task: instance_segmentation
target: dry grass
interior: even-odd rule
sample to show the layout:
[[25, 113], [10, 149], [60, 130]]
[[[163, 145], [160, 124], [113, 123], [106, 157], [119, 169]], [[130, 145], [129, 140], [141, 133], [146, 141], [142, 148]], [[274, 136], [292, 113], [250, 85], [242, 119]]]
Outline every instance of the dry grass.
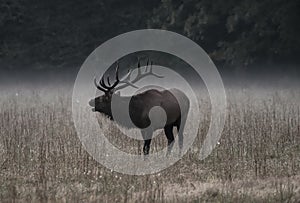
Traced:
[[[129, 176], [110, 171], [95, 161], [83, 148], [76, 134], [71, 118], [71, 106], [70, 95], [63, 90], [50, 92], [45, 90], [36, 91], [22, 90], [16, 96], [16, 91], [2, 90], [0, 108], [0, 198], [3, 202], [18, 201], [55, 201], [136, 202], [262, 202], [297, 202], [300, 197], [300, 93], [296, 90], [272, 90], [264, 89], [228, 90], [229, 108], [229, 113], [220, 143], [210, 156], [203, 161], [198, 160], [198, 147], [201, 143], [208, 128], [210, 108], [208, 101], [204, 98], [201, 107], [204, 119], [201, 124], [198, 137], [193, 146], [185, 156], [173, 166], [157, 174], [144, 176]], [[140, 153], [142, 142], [128, 139], [121, 135], [114, 125], [100, 117], [100, 121], [110, 126], [107, 136], [120, 148], [127, 146], [129, 151]], [[165, 137], [161, 136], [155, 139], [151, 146], [153, 150], [160, 150], [166, 143]]]

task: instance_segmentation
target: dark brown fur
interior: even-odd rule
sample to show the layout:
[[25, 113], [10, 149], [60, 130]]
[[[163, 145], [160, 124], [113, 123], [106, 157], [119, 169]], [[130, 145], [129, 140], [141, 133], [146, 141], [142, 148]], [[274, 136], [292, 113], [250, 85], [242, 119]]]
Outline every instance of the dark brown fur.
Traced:
[[[149, 154], [151, 139], [154, 130], [164, 128], [164, 131], [168, 140], [168, 154], [171, 150], [174, 142], [173, 127], [176, 127], [178, 131], [179, 141], [179, 146], [181, 150], [183, 143], [183, 130], [186, 120], [189, 109], [189, 101], [187, 97], [184, 93], [177, 89], [166, 90], [158, 91], [160, 90], [151, 89], [139, 94], [135, 95], [131, 97], [124, 97], [117, 95], [113, 96], [117, 96], [119, 107], [118, 112], [127, 111], [128, 109], [124, 109], [124, 104], [129, 101], [129, 109], [129, 113], [131, 120], [135, 126], [141, 129], [144, 140], [144, 146], [143, 151], [145, 155]], [[88, 103], [93, 107], [95, 111], [102, 113], [106, 115], [113, 120], [111, 108], [112, 93], [95, 98]], [[153, 128], [145, 130], [151, 123], [149, 116], [149, 111], [156, 106], [163, 108], [167, 116], [167, 121], [161, 125], [155, 126]], [[127, 127], [131, 127], [133, 126], [128, 126], [124, 125]]]

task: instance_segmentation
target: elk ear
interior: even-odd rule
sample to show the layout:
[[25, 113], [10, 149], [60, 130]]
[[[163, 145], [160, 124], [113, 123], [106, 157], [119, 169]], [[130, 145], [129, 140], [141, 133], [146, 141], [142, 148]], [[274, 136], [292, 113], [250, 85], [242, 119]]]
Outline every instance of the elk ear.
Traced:
[[116, 95], [121, 96], [120, 93], [120, 91], [119, 91], [115, 93]]

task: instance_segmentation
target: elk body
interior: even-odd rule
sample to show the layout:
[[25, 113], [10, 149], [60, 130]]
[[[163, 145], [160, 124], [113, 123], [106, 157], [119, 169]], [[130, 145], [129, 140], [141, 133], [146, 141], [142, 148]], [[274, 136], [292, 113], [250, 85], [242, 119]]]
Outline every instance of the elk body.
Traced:
[[[144, 155], [148, 155], [149, 153], [152, 135], [155, 130], [163, 128], [168, 141], [168, 149], [167, 153], [169, 154], [174, 144], [174, 139], [173, 128], [176, 127], [178, 132], [179, 147], [181, 152], [183, 141], [183, 131], [189, 109], [189, 100], [185, 94], [178, 89], [162, 90], [151, 89], [135, 95], [128, 97], [115, 93], [118, 90], [130, 86], [137, 88], [134, 83], [147, 76], [151, 75], [160, 78], [164, 77], [152, 72], [152, 63], [148, 72], [148, 63], [145, 71], [143, 74], [140, 68], [140, 64], [138, 61], [138, 73], [134, 80], [130, 81], [131, 69], [125, 77], [120, 80], [118, 74], [119, 65], [117, 65], [115, 82], [111, 85], [109, 77], [107, 77], [107, 85], [103, 76], [98, 84], [95, 78], [94, 82], [96, 87], [105, 93], [104, 95], [91, 100], [89, 104], [93, 107], [93, 111], [103, 113], [111, 119], [114, 120], [112, 113], [111, 105], [113, 95], [119, 105], [118, 113], [122, 114], [125, 111], [129, 111], [130, 118], [133, 124], [140, 129], [144, 140], [144, 144], [143, 151]], [[164, 109], [166, 117], [166, 121], [162, 123], [151, 124], [151, 120], [149, 116], [149, 112], [154, 107], [160, 107]], [[123, 104], [129, 103], [129, 110], [124, 108]], [[125, 123], [119, 123], [127, 127], [132, 127]]]

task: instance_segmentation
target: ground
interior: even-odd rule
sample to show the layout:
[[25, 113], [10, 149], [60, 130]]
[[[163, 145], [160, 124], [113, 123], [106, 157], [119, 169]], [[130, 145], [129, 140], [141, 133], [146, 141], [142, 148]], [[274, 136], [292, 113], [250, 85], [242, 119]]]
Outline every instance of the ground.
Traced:
[[[210, 104], [205, 96], [201, 101], [201, 122], [197, 139], [191, 149], [174, 165], [158, 173], [142, 176], [134, 176], [121, 174], [106, 168], [94, 160], [85, 150], [77, 136], [71, 116], [71, 96], [70, 91], [63, 88], [55, 88], [51, 93], [47, 87], [36, 90], [9, 88], [1, 89], [0, 114], [0, 197], [2, 202], [21, 201], [80, 201], [109, 202], [113, 201], [122, 202], [300, 202], [300, 95], [299, 91], [292, 89], [259, 89], [255, 88], [241, 89], [227, 89], [228, 99], [228, 114], [224, 130], [218, 145], [206, 160], [198, 160], [199, 149], [208, 129], [210, 116]], [[116, 124], [98, 114], [98, 120], [110, 141], [124, 151], [137, 154], [141, 153], [142, 142], [128, 138], [121, 133]], [[166, 146], [166, 139], [162, 133], [153, 140], [151, 147], [152, 152], [160, 150]], [[83, 125], [89, 126], [89, 121], [83, 119]]]

